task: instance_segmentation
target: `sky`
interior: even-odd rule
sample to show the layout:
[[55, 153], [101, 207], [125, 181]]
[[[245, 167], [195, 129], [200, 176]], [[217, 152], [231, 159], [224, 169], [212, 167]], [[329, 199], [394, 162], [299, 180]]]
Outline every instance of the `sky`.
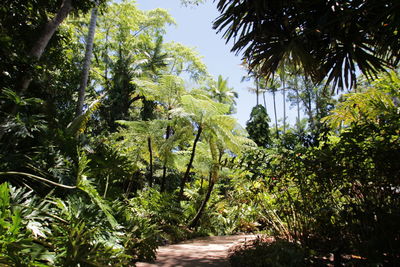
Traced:
[[[228, 78], [228, 86], [233, 88], [238, 92], [239, 96], [237, 100], [237, 113], [234, 115], [242, 126], [245, 126], [246, 122], [249, 118], [252, 107], [256, 105], [256, 95], [249, 92], [248, 88], [255, 86], [250, 82], [241, 82], [242, 78], [248, 73], [240, 66], [241, 62], [241, 56], [236, 56], [230, 51], [232, 44], [226, 44], [221, 34], [212, 29], [212, 22], [218, 17], [219, 13], [216, 8], [216, 4], [209, 0], [205, 3], [198, 6], [186, 7], [182, 5], [179, 0], [137, 0], [136, 2], [140, 10], [148, 10], [156, 8], [162, 8], [168, 10], [176, 22], [178, 26], [168, 26], [165, 41], [174, 41], [195, 49], [203, 57], [203, 61], [206, 65], [210, 74], [216, 79], [220, 74], [224, 78]], [[273, 104], [271, 95], [267, 93], [267, 108], [270, 118], [273, 118]], [[278, 95], [277, 100], [277, 106], [278, 118], [283, 118], [283, 113], [282, 107], [283, 105], [282, 98]], [[288, 111], [289, 122], [294, 122], [295, 113], [294, 110]], [[264, 103], [260, 95], [260, 104]], [[289, 102], [286, 106], [289, 107]]]

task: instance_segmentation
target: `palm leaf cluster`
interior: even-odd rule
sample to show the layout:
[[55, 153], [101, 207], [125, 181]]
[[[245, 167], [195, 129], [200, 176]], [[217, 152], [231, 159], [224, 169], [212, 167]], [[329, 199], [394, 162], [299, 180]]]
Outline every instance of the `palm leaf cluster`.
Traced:
[[237, 53], [244, 51], [243, 57], [249, 61], [251, 68], [261, 65], [261, 71], [265, 76], [270, 77], [278, 70], [281, 65], [293, 64], [303, 69], [305, 74], [312, 78], [314, 82], [322, 82], [324, 78], [333, 83], [334, 88], [352, 87], [356, 85], [356, 74], [358, 69], [369, 78], [373, 78], [378, 72], [398, 64], [400, 43], [398, 36], [398, 31], [400, 23], [400, 2], [395, 0], [380, 1], [376, 0], [337, 1], [313, 0], [309, 1], [297, 0], [272, 1], [268, 0], [219, 0], [217, 6], [221, 14], [214, 23], [214, 28], [223, 33], [227, 41], [235, 41], [231, 50]]

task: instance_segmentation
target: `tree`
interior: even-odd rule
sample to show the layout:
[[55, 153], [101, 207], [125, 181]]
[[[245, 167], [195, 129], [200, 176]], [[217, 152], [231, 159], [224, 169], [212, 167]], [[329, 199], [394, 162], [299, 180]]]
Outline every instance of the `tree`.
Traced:
[[298, 109], [298, 114], [301, 107], [305, 113], [308, 118], [308, 124], [312, 135], [318, 135], [320, 129], [322, 125], [320, 121], [323, 117], [327, 116], [329, 111], [334, 105], [335, 101], [327, 88], [321, 85], [314, 85], [308, 78], [298, 73], [289, 76], [289, 89], [293, 90], [289, 94], [289, 100], [293, 103], [297, 105]]
[[210, 95], [212, 99], [220, 103], [226, 104], [230, 106], [230, 114], [235, 113], [235, 107], [236, 103], [235, 99], [238, 98], [238, 93], [228, 86], [228, 79], [223, 79], [222, 75], [219, 75], [217, 81], [211, 81], [211, 82], [210, 86], [205, 89], [210, 92]]
[[96, 5], [92, 10], [91, 15], [86, 42], [85, 56], [82, 69], [82, 77], [80, 85], [78, 92], [78, 100], [76, 112], [76, 116], [82, 115], [83, 109], [85, 96], [85, 92], [88, 80], [89, 73], [93, 47], [96, 24], [97, 18], [97, 11], [98, 9]]
[[[37, 28], [36, 31], [37, 35], [35, 36], [35, 40], [27, 53], [27, 56], [36, 61], [40, 59], [48, 44], [50, 40], [53, 36], [61, 24], [66, 18], [73, 10], [86, 12], [94, 3], [92, 1], [84, 0], [77, 1], [67, 0], [63, 0], [57, 12], [54, 12], [55, 14], [53, 18], [48, 20]], [[19, 85], [17, 85], [17, 90], [21, 92], [25, 92], [28, 88], [32, 78], [25, 73]], [[50, 12], [54, 10], [54, 2], [50, 0], [48, 6], [40, 7], [45, 9], [48, 8]], [[15, 5], [9, 5], [7, 8], [13, 7]], [[33, 6], [36, 7], [34, 3]]]
[[269, 125], [270, 119], [265, 109], [262, 105], [256, 105], [252, 110], [250, 115], [250, 119], [246, 123], [246, 129], [249, 134], [250, 138], [259, 146], [263, 147], [267, 147], [270, 142], [270, 134]]
[[201, 136], [204, 130], [206, 132], [212, 129], [216, 126], [214, 122], [217, 117], [222, 116], [228, 112], [229, 112], [229, 106], [224, 104], [215, 102], [211, 100], [211, 99], [204, 95], [199, 95], [195, 96], [189, 95], [185, 95], [181, 97], [182, 105], [184, 112], [182, 115], [189, 118], [196, 127], [196, 132], [192, 147], [190, 154], [189, 162], [187, 164], [186, 170], [181, 180], [179, 194], [178, 199], [182, 200], [184, 192], [185, 185], [188, 180], [191, 168], [193, 164], [194, 158], [196, 154], [196, 148]]
[[236, 129], [237, 127], [237, 123], [235, 119], [227, 115], [216, 115], [209, 119], [211, 120], [207, 123], [208, 127], [204, 128], [203, 139], [198, 148], [203, 148], [203, 154], [206, 154], [207, 159], [203, 158], [201, 166], [202, 170], [197, 170], [201, 175], [205, 168], [208, 172], [208, 185], [206, 193], [194, 217], [188, 222], [188, 227], [192, 228], [197, 226], [203, 214], [208, 202], [209, 201], [214, 187], [220, 178], [222, 171], [226, 166], [226, 162], [235, 156], [239, 156], [250, 147], [254, 146], [253, 142], [245, 137], [244, 136], [245, 132]]
[[[56, 34], [61, 24], [72, 11], [79, 12], [86, 12], [93, 6], [93, 2], [88, 0], [70, 1], [72, 0], [65, 0], [61, 1], [48, 1], [39, 5], [36, 1], [6, 1], [1, 4], [0, 19], [0, 24], [2, 25], [1, 42], [2, 50], [0, 53], [0, 57], [5, 64], [0, 69], [3, 75], [6, 74], [8, 83], [5, 87], [14, 89], [19, 95], [24, 96], [36, 73], [37, 70], [43, 68], [43, 60], [41, 60], [45, 50], [52, 39], [54, 44], [50, 45], [53, 49], [58, 41], [53, 38]], [[18, 107], [15, 103], [1, 108], [7, 112], [11, 118], [16, 116]], [[4, 136], [3, 127], [0, 130], [0, 139]], [[4, 124], [5, 120], [0, 123]]]
[[166, 182], [167, 168], [173, 166], [174, 162], [174, 156], [172, 151], [177, 145], [183, 137], [187, 137], [185, 133], [188, 127], [185, 122], [181, 121], [173, 114], [173, 110], [181, 107], [180, 97], [186, 92], [183, 79], [174, 75], [160, 75], [155, 83], [149, 79], [136, 79], [133, 81], [137, 88], [140, 95], [152, 101], [157, 101], [158, 104], [157, 109], [159, 118], [165, 120], [165, 140], [160, 146], [160, 156], [163, 166], [160, 191], [164, 192], [166, 188]]
[[253, 82], [255, 86], [255, 88], [248, 88], [250, 92], [255, 93], [256, 95], [256, 105], [259, 105], [260, 84], [260, 73], [258, 68], [255, 68], [251, 69], [247, 61], [248, 60], [243, 60], [241, 66], [245, 68], [248, 73], [248, 74], [242, 77], [242, 82], [244, 81], [248, 81], [253, 80]]
[[396, 67], [400, 59], [400, 41], [398, 37], [398, 31], [400, 24], [400, 3], [396, 0], [381, 1], [377, 0], [365, 1], [327, 1], [323, 0], [307, 1], [219, 0], [217, 7], [221, 14], [214, 23], [214, 27], [219, 32], [223, 32], [227, 42], [234, 39], [232, 50], [238, 53], [244, 50], [244, 56], [252, 68], [261, 66], [261, 72], [269, 79], [282, 65], [294, 64], [302, 69], [306, 76], [311, 77], [313, 82], [320, 83], [327, 77], [326, 83], [333, 82], [334, 87], [347, 88], [356, 86], [356, 72], [358, 68], [369, 78], [373, 78], [379, 72], [388, 67]]
[[129, 120], [134, 119], [130, 113], [130, 108], [133, 103], [143, 100], [146, 109], [152, 110], [153, 103], [144, 100], [131, 80], [139, 78], [150, 78], [155, 80], [168, 65], [168, 54], [165, 50], [162, 35], [167, 25], [175, 22], [166, 10], [158, 9], [147, 11], [142, 11], [137, 8], [135, 3], [128, 1], [123, 1], [120, 3], [114, 3], [109, 6], [107, 10], [98, 20], [98, 30], [96, 34], [96, 46], [94, 52], [96, 63], [95, 67], [97, 71], [93, 75], [94, 86], [98, 86], [101, 90], [106, 91], [108, 96], [105, 100], [104, 106], [100, 109], [100, 114], [105, 119], [106, 127], [102, 127], [116, 132], [117, 125], [115, 123], [116, 120]]

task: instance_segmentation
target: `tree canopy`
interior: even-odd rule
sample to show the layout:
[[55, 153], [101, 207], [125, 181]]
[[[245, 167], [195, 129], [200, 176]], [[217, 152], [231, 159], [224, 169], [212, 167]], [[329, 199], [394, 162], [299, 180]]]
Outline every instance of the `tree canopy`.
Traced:
[[377, 73], [387, 68], [396, 66], [400, 58], [400, 40], [398, 31], [400, 26], [400, 2], [396, 0], [388, 0], [384, 1], [376, 0], [347, 0], [343, 1], [327, 0], [286, 0], [282, 1], [260, 0], [219, 0], [217, 6], [221, 14], [214, 22], [214, 28], [223, 33], [227, 41], [233, 40], [234, 44], [231, 50], [237, 53], [244, 51], [243, 55], [253, 68], [260, 65], [262, 74], [270, 78], [282, 65], [293, 64], [302, 69], [307, 76], [311, 77], [313, 81], [319, 83], [326, 77], [328, 82], [333, 82], [334, 87], [347, 88], [356, 86], [356, 73], [358, 69], [369, 78], [373, 78]]

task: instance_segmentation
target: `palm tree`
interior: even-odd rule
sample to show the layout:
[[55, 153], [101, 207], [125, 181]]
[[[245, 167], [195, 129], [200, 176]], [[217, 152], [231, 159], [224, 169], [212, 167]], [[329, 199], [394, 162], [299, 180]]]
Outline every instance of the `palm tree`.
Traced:
[[[395, 68], [400, 60], [400, 41], [396, 33], [400, 27], [400, 20], [396, 19], [400, 8], [400, 2], [396, 0], [390, 0], [382, 1], [378, 0], [362, 1], [333, 1], [320, 0], [314, 1], [275, 1], [253, 0], [219, 0], [217, 7], [221, 14], [214, 22], [214, 27], [219, 32], [223, 31], [227, 43], [234, 38], [232, 51], [237, 52], [244, 51], [244, 56], [252, 68], [260, 68], [264, 76], [271, 78], [277, 72], [281, 65], [294, 64], [301, 67], [303, 73], [315, 83], [322, 83], [325, 78], [327, 83], [333, 82], [333, 89], [355, 87], [357, 69], [371, 79], [389, 67]], [[294, 60], [290, 62], [284, 62], [289, 56]]]
[[209, 91], [212, 99], [220, 103], [226, 104], [230, 106], [230, 113], [234, 113], [236, 103], [235, 99], [238, 98], [238, 93], [232, 88], [228, 86], [228, 79], [225, 79], [220, 75], [219, 74], [216, 84], [213, 82], [210, 87], [205, 90]]
[[279, 71], [279, 76], [281, 81], [282, 87], [283, 105], [283, 132], [285, 135], [286, 129], [286, 75], [284, 67], [282, 66]]

